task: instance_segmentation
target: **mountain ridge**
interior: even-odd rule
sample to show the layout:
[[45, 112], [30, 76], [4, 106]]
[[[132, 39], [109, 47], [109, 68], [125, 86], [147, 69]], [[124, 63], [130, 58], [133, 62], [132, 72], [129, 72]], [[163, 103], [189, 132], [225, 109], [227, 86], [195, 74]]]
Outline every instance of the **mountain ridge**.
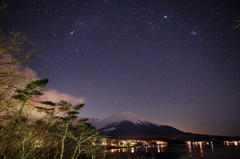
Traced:
[[240, 140], [240, 137], [222, 136], [216, 135], [196, 134], [188, 132], [184, 132], [177, 129], [173, 127], [165, 125], [156, 124], [152, 122], [146, 120], [130, 112], [122, 111], [102, 120], [96, 118], [92, 118], [92, 123], [104, 136], [112, 138], [120, 138], [143, 139], [161, 139], [170, 140], [174, 139], [185, 140], [222, 140], [220, 141], [229, 140]]
[[150, 122], [137, 115], [130, 112], [124, 111], [117, 113], [109, 117], [99, 121], [93, 123], [94, 126], [100, 129], [110, 124], [118, 124], [122, 122], [123, 121], [129, 121], [135, 124], [145, 124], [152, 123], [154, 122]]
[[175, 128], [170, 126], [157, 124], [146, 120], [139, 116], [130, 112], [123, 111], [118, 113], [117, 113], [105, 119], [98, 122], [92, 124], [102, 132], [108, 136], [116, 137], [117, 136], [125, 136], [123, 137], [129, 136], [150, 135], [174, 135], [185, 134], [185, 133]]

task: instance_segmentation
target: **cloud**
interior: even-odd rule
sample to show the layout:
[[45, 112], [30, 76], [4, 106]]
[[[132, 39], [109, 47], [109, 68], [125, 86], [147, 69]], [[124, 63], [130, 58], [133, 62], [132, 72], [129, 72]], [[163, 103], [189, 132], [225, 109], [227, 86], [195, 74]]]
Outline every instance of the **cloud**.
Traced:
[[[78, 104], [83, 103], [85, 102], [84, 98], [81, 98], [73, 96], [69, 94], [64, 93], [60, 93], [59, 91], [51, 89], [45, 91], [43, 91], [43, 95], [37, 98], [36, 101], [52, 101], [53, 103], [57, 103], [61, 100], [64, 100], [74, 105]], [[28, 109], [28, 112], [31, 118], [36, 119], [45, 118], [46, 116], [46, 114], [42, 112], [39, 112], [35, 109]], [[32, 105], [48, 108], [51, 107], [40, 103], [30, 102], [30, 105]], [[26, 74], [30, 75], [34, 75], [35, 73], [35, 71], [29, 68], [26, 68], [25, 71]], [[55, 115], [64, 115], [61, 113], [59, 113]], [[28, 74], [31, 73], [33, 74]]]
[[[69, 94], [63, 93], [58, 92], [57, 90], [50, 89], [43, 92], [44, 94], [43, 96], [39, 97], [39, 100], [46, 101], [51, 101], [56, 103], [60, 101], [61, 100], [65, 100], [70, 103], [72, 104], [76, 104], [83, 103], [84, 101], [84, 99], [73, 96]], [[35, 80], [39, 79], [39, 78], [36, 71], [30, 68], [25, 66], [21, 66], [21, 65], [17, 63], [10, 65], [10, 66], [17, 70], [23, 75], [27, 78], [27, 82], [29, 80]], [[13, 59], [11, 55], [6, 55], [5, 59], [9, 59], [7, 60]]]
[[[74, 105], [86, 102], [85, 101], [83, 98], [76, 97], [72, 95], [65, 93], [60, 92], [54, 89], [48, 89], [44, 91], [43, 90], [43, 95], [34, 100], [39, 101], [51, 101], [55, 103], [57, 103], [61, 100], [64, 100]], [[19, 63], [15, 63], [13, 64], [7, 64], [5, 65], [6, 67], [10, 69], [17, 70], [19, 74], [20, 75], [24, 77], [20, 80], [15, 82], [14, 85], [16, 87], [25, 87], [26, 85], [27, 84], [34, 80], [40, 79], [39, 78], [36, 71], [28, 67], [20, 65]], [[0, 56], [1, 57], [0, 61], [0, 65], [2, 63], [8, 63], [8, 61], [10, 61], [14, 60], [13, 56], [12, 56], [8, 54], [3, 55], [5, 56]], [[44, 113], [40, 113], [35, 110], [31, 110], [27, 110], [31, 112], [31, 116], [35, 116], [35, 117], [39, 116], [40, 117], [44, 116]], [[46, 106], [39, 103], [36, 105], [45, 107]], [[31, 104], [35, 105], [37, 103], [31, 102], [30, 101], [30, 106]], [[0, 69], [5, 66], [4, 65], [3, 64], [0, 68]], [[11, 92], [8, 96], [12, 96]], [[1, 83], [1, 84], [5, 85], [2, 83]]]
[[[49, 90], [42, 92], [45, 94], [41, 96], [36, 100], [39, 101], [51, 101], [55, 103], [57, 103], [61, 100], [64, 100], [74, 105], [77, 104], [83, 103], [85, 100], [82, 98], [75, 97], [71, 95], [58, 92], [57, 90]], [[29, 109], [28, 112], [30, 114], [31, 118], [38, 119], [46, 117], [46, 114], [42, 112], [39, 112], [35, 109]], [[33, 105], [43, 107], [50, 108], [50, 106], [47, 106], [43, 104], [31, 102], [29, 102]], [[64, 115], [61, 113], [59, 113], [55, 115]]]
[[82, 98], [75, 97], [71, 95], [58, 92], [57, 90], [48, 90], [43, 92], [44, 94], [43, 96], [39, 97], [40, 100], [45, 101], [51, 101], [56, 103], [60, 101], [60, 100], [64, 100], [72, 104], [75, 104], [84, 103], [85, 100]]
[[[9, 76], [14, 75], [14, 76], [18, 76], [20, 79], [20, 76], [24, 76], [25, 79], [28, 79], [23, 81], [38, 79], [37, 72], [30, 68], [25, 66], [20, 65], [17, 61], [18, 60], [15, 60], [11, 54], [3, 54], [5, 55], [0, 55], [0, 65], [1, 73], [4, 74], [9, 74]], [[14, 73], [9, 73], [12, 71], [10, 70], [15, 70]], [[19, 81], [15, 81], [21, 83], [20, 80]]]
[[37, 72], [32, 69], [28, 67], [24, 67], [20, 66], [19, 69], [20, 72], [29, 78], [35, 79], [39, 79], [37, 75]]

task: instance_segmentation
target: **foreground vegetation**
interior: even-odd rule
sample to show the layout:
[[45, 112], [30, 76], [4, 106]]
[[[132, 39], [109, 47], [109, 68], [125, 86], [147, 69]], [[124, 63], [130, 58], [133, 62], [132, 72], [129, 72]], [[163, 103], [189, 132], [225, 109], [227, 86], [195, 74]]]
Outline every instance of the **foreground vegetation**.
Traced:
[[[84, 104], [73, 105], [63, 100], [56, 103], [49, 101], [40, 101], [38, 98], [44, 94], [45, 87], [48, 82], [47, 78], [39, 80], [23, 72], [24, 67], [20, 65], [29, 60], [34, 51], [30, 49], [31, 47], [27, 44], [26, 36], [19, 32], [12, 32], [7, 34], [2, 30], [0, 30], [0, 142], [0, 158], [7, 159], [39, 159], [37, 158], [52, 159], [57, 158], [61, 159], [86, 158], [104, 158], [105, 148], [101, 146], [102, 138], [96, 129], [88, 123], [86, 123], [87, 119], [77, 120], [77, 116]], [[0, 8], [1, 20], [6, 11], [7, 4], [3, 4]], [[35, 114], [41, 114], [42, 118], [34, 118], [33, 111]]]

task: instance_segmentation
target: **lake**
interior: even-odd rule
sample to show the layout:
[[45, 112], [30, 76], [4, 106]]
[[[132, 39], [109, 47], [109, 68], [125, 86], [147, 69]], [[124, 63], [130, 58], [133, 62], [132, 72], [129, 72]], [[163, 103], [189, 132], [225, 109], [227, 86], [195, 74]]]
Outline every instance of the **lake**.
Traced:
[[107, 157], [105, 158], [109, 159], [122, 158], [122, 159], [131, 157], [133, 159], [167, 159], [227, 159], [240, 159], [240, 145], [228, 144], [221, 143], [215, 144], [211, 142], [207, 143], [201, 143], [182, 144], [168, 145], [169, 146], [164, 145], [160, 145], [152, 147], [151, 146], [133, 147], [127, 148], [111, 149], [106, 151]]

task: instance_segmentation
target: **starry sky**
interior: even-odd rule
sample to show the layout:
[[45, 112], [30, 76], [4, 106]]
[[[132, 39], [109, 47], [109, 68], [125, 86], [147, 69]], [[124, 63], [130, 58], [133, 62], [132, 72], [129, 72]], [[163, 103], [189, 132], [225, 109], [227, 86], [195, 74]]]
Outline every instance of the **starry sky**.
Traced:
[[129, 111], [155, 123], [172, 126], [186, 132], [221, 135], [240, 136], [240, 28], [234, 30], [233, 26], [237, 24], [234, 20], [240, 19], [240, 3], [236, 0], [135, 0], [59, 0], [55, 1], [45, 0], [10, 0], [9, 13], [1, 23], [1, 27], [7, 32], [14, 30], [20, 30], [28, 33], [29, 43], [38, 50], [26, 66], [34, 70], [39, 78], [49, 78], [48, 88], [73, 97], [84, 99], [85, 106], [80, 114], [85, 117], [105, 118], [122, 111]]

